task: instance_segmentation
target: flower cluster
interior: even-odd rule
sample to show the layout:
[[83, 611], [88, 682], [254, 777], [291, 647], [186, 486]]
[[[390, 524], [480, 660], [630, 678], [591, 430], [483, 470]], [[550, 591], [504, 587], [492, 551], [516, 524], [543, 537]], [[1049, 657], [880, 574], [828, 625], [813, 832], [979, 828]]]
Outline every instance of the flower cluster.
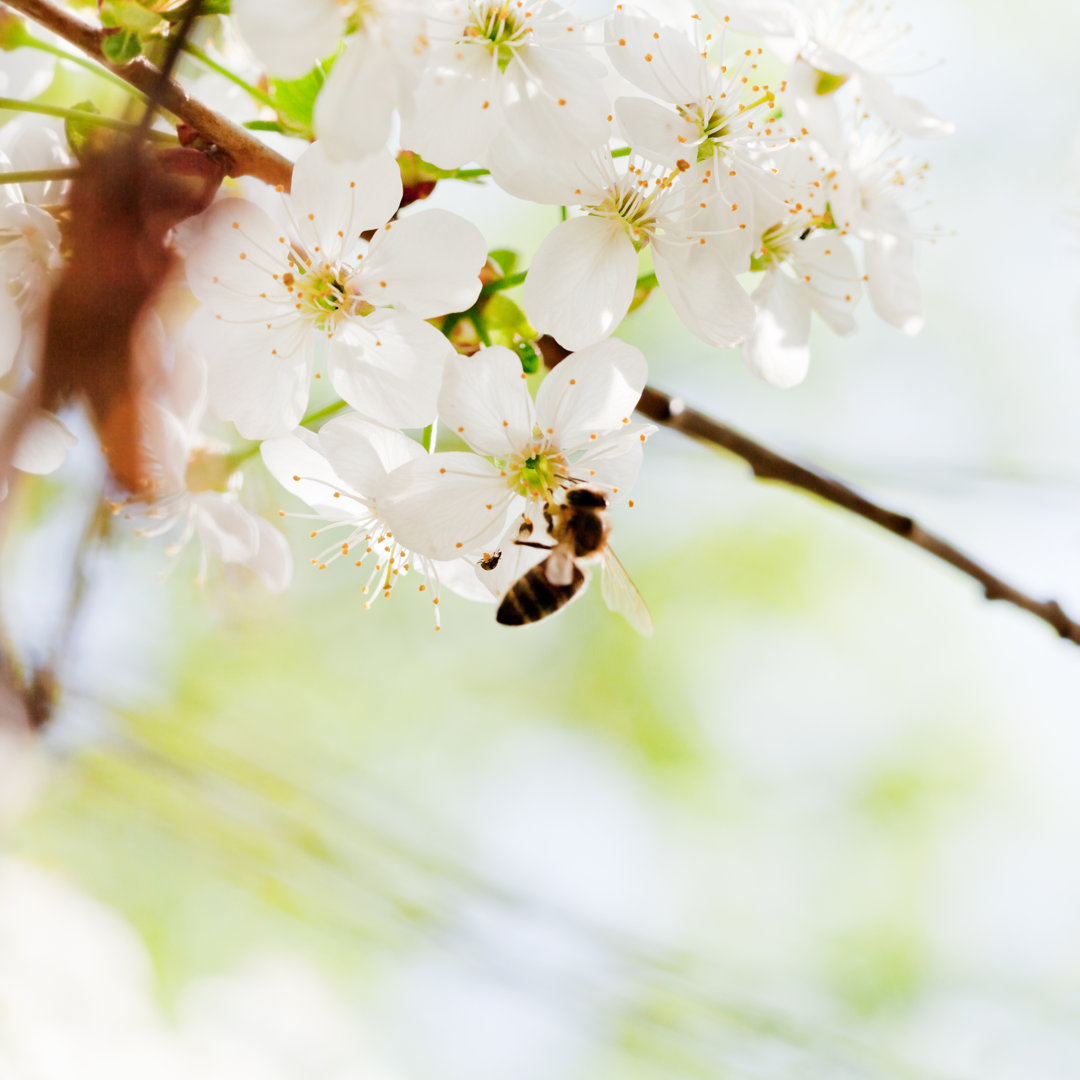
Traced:
[[[145, 534], [171, 533], [171, 552], [200, 537], [202, 578], [210, 556], [250, 567], [275, 589], [290, 577], [279, 533], [243, 507], [239, 480], [257, 451], [279, 484], [306, 503], [317, 568], [347, 561], [364, 569], [367, 602], [393, 593], [410, 573], [438, 604], [442, 586], [471, 599], [496, 599], [532, 568], [560, 552], [549, 586], [566, 589], [606, 550], [607, 510], [625, 503], [652, 428], [632, 419], [648, 373], [642, 353], [612, 335], [653, 290], [662, 293], [691, 334], [718, 349], [739, 348], [752, 372], [779, 387], [793, 387], [808, 374], [812, 315], [839, 334], [851, 333], [864, 291], [878, 315], [908, 335], [919, 331], [922, 315], [907, 192], [924, 171], [901, 141], [946, 135], [950, 125], [891, 85], [904, 32], [871, 0], [717, 0], [714, 11], [678, 17], [675, 5], [613, 4], [605, 16], [585, 18], [559, 0], [236, 1], [202, 40], [230, 72], [229, 110], [239, 86], [250, 90], [248, 126], [272, 130], [294, 163], [289, 191], [228, 183], [208, 210], [176, 232], [186, 285], [197, 302], [181, 348], [147, 347], [141, 410], [147, 482], [114, 500]], [[54, 219], [11, 185], [0, 202], [0, 374], [25, 355], [60, 246]], [[455, 181], [488, 184], [517, 199], [562, 209], [523, 272], [464, 216], [420, 204], [435, 187]], [[595, 542], [584, 543], [559, 516], [569, 491], [584, 486], [602, 512]], [[205, 423], [229, 424], [249, 445], [235, 446], [205, 433]], [[547, 355], [567, 357], [545, 374], [538, 360], [544, 334]]]

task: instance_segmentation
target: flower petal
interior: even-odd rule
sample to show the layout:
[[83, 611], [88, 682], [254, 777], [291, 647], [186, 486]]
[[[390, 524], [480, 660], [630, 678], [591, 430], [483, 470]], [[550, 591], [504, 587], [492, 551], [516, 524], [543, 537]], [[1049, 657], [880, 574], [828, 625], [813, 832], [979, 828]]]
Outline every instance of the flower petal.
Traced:
[[438, 407], [443, 422], [480, 454], [501, 458], [526, 446], [532, 438], [534, 425], [533, 406], [519, 357], [507, 347], [496, 346], [482, 349], [472, 356], [454, 355], [448, 360]]
[[555, 337], [565, 348], [576, 350], [598, 342], [612, 333], [625, 316], [633, 297], [638, 263], [637, 252], [620, 225], [597, 217], [587, 216], [572, 219], [558, 225], [546, 238], [535, 255], [524, 285], [523, 298], [526, 314], [534, 327]]
[[616, 338], [579, 351], [569, 356], [548, 373], [537, 392], [536, 401], [537, 423], [553, 444], [567, 450], [590, 444], [602, 435], [628, 425], [648, 377], [646, 357], [635, 347]]
[[704, 100], [706, 91], [700, 76], [706, 75], [706, 65], [689, 34], [661, 24], [655, 19], [620, 9], [614, 14], [607, 52], [616, 71], [635, 86], [662, 101], [683, 105]]
[[[348, 484], [337, 474], [320, 447], [317, 436], [303, 428], [298, 428], [294, 434], [263, 441], [259, 450], [268, 471], [285, 490], [331, 520], [362, 519], [370, 515], [370, 510], [360, 502], [353, 498]], [[335, 499], [334, 491], [342, 491], [341, 495]], [[357, 488], [356, 494], [368, 494]]]
[[355, 413], [349, 413], [330, 421], [321, 428], [318, 437], [319, 446], [336, 473], [358, 492], [369, 495], [376, 491], [390, 472], [408, 462], [426, 454], [424, 447], [397, 429], [377, 423]]
[[769, 272], [754, 294], [757, 310], [757, 317], [752, 332], [742, 344], [743, 356], [752, 371], [766, 381], [779, 388], [789, 388], [803, 381], [809, 368], [810, 298], [803, 289], [780, 271]]
[[654, 268], [660, 285], [679, 318], [700, 339], [718, 348], [731, 347], [743, 340], [750, 331], [755, 319], [754, 304], [720, 253], [709, 246], [686, 245], [678, 246], [658, 244], [653, 249]]
[[501, 536], [515, 507], [523, 504], [522, 498], [510, 490], [496, 468], [483, 458], [471, 453], [436, 453], [410, 462], [391, 473], [377, 500], [377, 512], [401, 545], [420, 555], [435, 559], [477, 555]]
[[502, 122], [492, 88], [491, 60], [483, 49], [452, 47], [431, 54], [423, 77], [417, 89], [414, 106], [403, 116], [402, 144], [439, 168], [454, 169], [472, 161], [481, 159]]
[[615, 103], [615, 114], [621, 133], [634, 150], [654, 162], [673, 169], [678, 159], [687, 157], [688, 151], [686, 140], [691, 139], [696, 143], [699, 137], [689, 117], [682, 117], [671, 108], [654, 101], [638, 97], [619, 97]]
[[255, 554], [258, 546], [259, 536], [255, 517], [237, 503], [216, 492], [201, 492], [191, 495], [191, 503], [195, 516], [196, 527], [205, 553], [208, 558], [216, 558], [228, 563], [244, 563]]
[[858, 80], [869, 108], [888, 124], [909, 135], [924, 138], [941, 138], [955, 133], [955, 124], [939, 117], [917, 100], [902, 95], [883, 77], [860, 71]]
[[[392, 114], [397, 102], [397, 85], [392, 56], [377, 33], [361, 30], [347, 38], [348, 46], [334, 64], [315, 101], [313, 119], [316, 133], [329, 158], [336, 160], [357, 160], [385, 149], [391, 128]], [[355, 107], [357, 102], [363, 102], [362, 110]]]
[[334, 0], [306, 0], [302, 4], [291, 0], [234, 0], [232, 10], [239, 32], [259, 61], [269, 73], [284, 79], [298, 79], [308, 73], [315, 63], [333, 53], [344, 30], [344, 12]]
[[208, 400], [211, 411], [219, 418], [232, 421], [245, 439], [264, 439], [288, 433], [295, 428], [302, 418], [308, 400], [310, 377], [314, 361], [311, 334], [307, 332], [297, 348], [291, 352], [274, 351], [273, 341], [268, 341], [266, 347], [259, 347], [249, 328], [211, 319], [207, 320], [213, 329], [213, 337], [201, 338], [208, 362]]
[[5, 288], [0, 288], [0, 375], [4, 374], [12, 367], [22, 339], [22, 318], [18, 307]]
[[337, 393], [361, 414], [394, 427], [423, 427], [435, 418], [445, 362], [454, 352], [446, 338], [430, 324], [411, 316], [386, 309], [344, 324], [332, 341], [328, 353], [328, 368], [331, 381]]
[[371, 302], [395, 307], [423, 319], [468, 309], [477, 299], [481, 286], [479, 275], [487, 260], [486, 241], [476, 226], [456, 214], [443, 210], [427, 210], [389, 223], [375, 235], [354, 279]]
[[216, 203], [201, 217], [204, 227], [201, 240], [186, 261], [188, 283], [196, 297], [209, 306], [214, 313], [230, 318], [271, 317], [276, 307], [285, 311], [292, 310], [292, 301], [280, 277], [288, 268], [288, 242], [281, 230], [261, 208], [241, 198], [225, 198]]
[[508, 133], [532, 152], [548, 158], [576, 159], [603, 143], [610, 137], [610, 103], [603, 87], [604, 67], [579, 52], [550, 48], [525, 46], [520, 57], [512, 59], [501, 81], [501, 103]]
[[337, 261], [354, 248], [363, 232], [384, 225], [399, 207], [403, 191], [400, 171], [394, 157], [385, 149], [355, 161], [333, 161], [321, 143], [317, 142], [307, 148], [294, 165], [291, 190], [291, 204], [300, 239], [310, 252], [318, 252], [331, 262]]
[[291, 550], [285, 537], [267, 521], [260, 517], [255, 517], [255, 523], [258, 535], [256, 551], [246, 562], [247, 567], [260, 579], [269, 592], [276, 594], [285, 591], [291, 582], [293, 573], [293, 560]]

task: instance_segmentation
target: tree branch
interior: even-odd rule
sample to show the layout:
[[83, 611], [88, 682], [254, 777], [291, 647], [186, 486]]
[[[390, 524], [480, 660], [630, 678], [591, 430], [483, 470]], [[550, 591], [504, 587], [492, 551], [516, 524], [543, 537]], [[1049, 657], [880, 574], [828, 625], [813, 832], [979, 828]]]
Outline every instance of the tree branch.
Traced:
[[[637, 406], [638, 412], [659, 424], [728, 451], [749, 464], [756, 478], [780, 483], [816, 496], [885, 529], [943, 561], [979, 583], [987, 599], [1004, 601], [1026, 611], [1047, 623], [1063, 638], [1080, 646], [1080, 625], [1068, 617], [1056, 601], [1038, 601], [995, 575], [947, 541], [922, 527], [914, 518], [888, 509], [868, 499], [843, 482], [782, 456], [731, 427], [705, 415], [657, 389], [647, 385]], [[546, 335], [538, 342], [547, 367], [553, 367], [569, 354], [552, 338]]]
[[232, 123], [190, 95], [173, 79], [161, 80], [161, 72], [142, 57], [123, 65], [112, 65], [106, 59], [101, 47], [105, 31], [86, 22], [50, 0], [6, 0], [6, 5], [76, 46], [104, 68], [146, 94], [156, 94], [160, 106], [193, 128], [204, 140], [216, 146], [230, 158], [229, 176], [251, 175], [271, 185], [289, 190], [292, 166], [288, 160], [266, 146], [245, 129]]

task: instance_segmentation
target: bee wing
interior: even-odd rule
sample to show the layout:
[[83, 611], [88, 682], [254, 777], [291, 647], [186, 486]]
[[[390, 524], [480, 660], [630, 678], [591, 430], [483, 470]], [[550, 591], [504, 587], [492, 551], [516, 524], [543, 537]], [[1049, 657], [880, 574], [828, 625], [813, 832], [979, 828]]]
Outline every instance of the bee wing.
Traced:
[[569, 585], [575, 577], [575, 568], [572, 551], [568, 546], [558, 545], [543, 563], [547, 579], [550, 584], [559, 587]]
[[625, 618], [632, 628], [646, 636], [651, 636], [653, 629], [653, 620], [645, 602], [639, 591], [633, 583], [624, 567], [612, 551], [608, 547], [604, 553], [601, 577], [601, 592], [606, 605], [609, 609]]

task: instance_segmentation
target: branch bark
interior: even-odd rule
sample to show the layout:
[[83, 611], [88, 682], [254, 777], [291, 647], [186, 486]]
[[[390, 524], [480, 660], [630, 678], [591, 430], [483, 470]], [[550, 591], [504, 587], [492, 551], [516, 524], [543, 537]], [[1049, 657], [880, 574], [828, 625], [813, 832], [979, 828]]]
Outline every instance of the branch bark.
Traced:
[[[1068, 617], [1057, 601], [1039, 601], [995, 575], [949, 542], [926, 529], [913, 517], [889, 509], [865, 497], [843, 482], [783, 456], [729, 426], [685, 405], [682, 401], [647, 385], [636, 410], [656, 423], [732, 453], [747, 463], [757, 479], [780, 483], [815, 496], [873, 523], [941, 560], [979, 583], [987, 599], [1003, 601], [1026, 611], [1047, 623], [1064, 639], [1080, 646], [1080, 625]], [[546, 364], [551, 368], [568, 355], [568, 351], [547, 335], [538, 342]]]
[[6, 6], [34, 21], [80, 49], [104, 68], [147, 95], [156, 93], [160, 107], [186, 123], [205, 140], [217, 146], [229, 159], [229, 176], [249, 175], [287, 191], [291, 181], [291, 162], [265, 145], [245, 129], [232, 123], [186, 92], [173, 78], [160, 82], [160, 71], [142, 57], [123, 65], [112, 65], [106, 59], [101, 47], [106, 31], [88, 23], [50, 0], [6, 0]]

